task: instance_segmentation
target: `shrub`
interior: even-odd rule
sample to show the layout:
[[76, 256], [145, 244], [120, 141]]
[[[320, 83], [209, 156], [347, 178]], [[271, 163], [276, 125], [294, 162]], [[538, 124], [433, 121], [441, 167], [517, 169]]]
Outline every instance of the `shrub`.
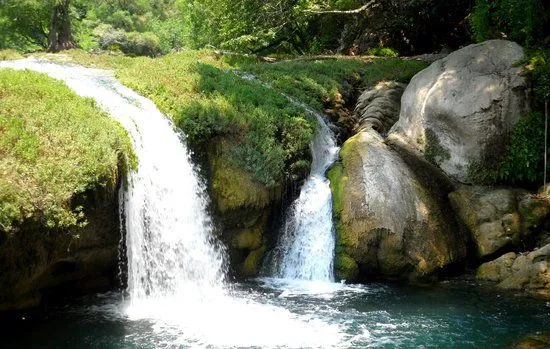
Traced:
[[545, 38], [545, 29], [549, 21], [548, 8], [546, 10], [542, 0], [476, 0], [476, 4], [471, 16], [471, 22], [476, 40], [481, 41], [498, 38], [504, 38], [516, 41], [523, 45], [530, 46], [540, 45]]

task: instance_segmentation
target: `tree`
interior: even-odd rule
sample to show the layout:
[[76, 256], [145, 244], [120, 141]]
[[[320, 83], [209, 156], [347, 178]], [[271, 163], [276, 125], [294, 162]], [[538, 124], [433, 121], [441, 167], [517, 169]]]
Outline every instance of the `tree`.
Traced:
[[57, 51], [76, 47], [71, 30], [71, 0], [6, 0], [4, 5], [0, 9], [0, 28], [2, 32], [7, 34], [0, 43], [4, 47], [13, 47], [23, 49], [37, 47], [51, 51]]
[[51, 52], [57, 52], [61, 50], [65, 50], [77, 47], [77, 45], [75, 41], [71, 30], [70, 5], [70, 0], [57, 0], [52, 3], [50, 13], [51, 13], [49, 26], [48, 45], [47, 50]]

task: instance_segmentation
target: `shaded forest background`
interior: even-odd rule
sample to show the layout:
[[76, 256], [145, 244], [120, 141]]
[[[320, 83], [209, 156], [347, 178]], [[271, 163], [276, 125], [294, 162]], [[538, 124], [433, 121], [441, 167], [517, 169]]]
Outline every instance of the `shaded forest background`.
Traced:
[[550, 40], [550, 2], [543, 0], [412, 0], [408, 1], [388, 0], [119, 0], [2, 0], [0, 6], [0, 49], [15, 49], [26, 52], [41, 50], [57, 51], [77, 47], [90, 51], [95, 50], [121, 51], [127, 54], [155, 56], [167, 53], [175, 49], [210, 47], [246, 53], [287, 55], [304, 54], [355, 54], [410, 55], [451, 50], [472, 42], [495, 38], [508, 38], [528, 47], [546, 47]]

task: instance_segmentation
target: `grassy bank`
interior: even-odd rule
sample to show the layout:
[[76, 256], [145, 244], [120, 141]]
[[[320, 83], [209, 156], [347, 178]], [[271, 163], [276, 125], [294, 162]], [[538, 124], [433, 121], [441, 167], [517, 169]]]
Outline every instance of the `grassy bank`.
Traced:
[[62, 83], [45, 75], [28, 71], [17, 71], [0, 68], [0, 229], [10, 230], [15, 223], [28, 219], [41, 220], [47, 227], [63, 227], [83, 223], [81, 208], [74, 209], [69, 205], [73, 196], [90, 188], [115, 180], [117, 173], [118, 157], [120, 153], [130, 154], [131, 150], [129, 139], [123, 129], [90, 100], [78, 96]]
[[[283, 173], [303, 172], [309, 157], [308, 145], [314, 133], [315, 126], [304, 111], [281, 96], [279, 90], [320, 110], [339, 97], [348, 80], [362, 81], [362, 86], [368, 86], [379, 80], [392, 80], [407, 81], [418, 71], [425, 67], [425, 63], [394, 58], [382, 59], [353, 59], [342, 57], [334, 59], [282, 61], [277, 63], [267, 63], [251, 57], [220, 55], [208, 50], [175, 53], [159, 58], [132, 58], [120, 55], [91, 55], [82, 51], [74, 50], [67, 53], [72, 59], [81, 64], [113, 69], [116, 75], [124, 84], [153, 100], [162, 111], [171, 117], [185, 133], [193, 149], [204, 149], [203, 145], [220, 136], [228, 141], [224, 151], [233, 164], [249, 173], [253, 179], [270, 186], [280, 181]], [[256, 81], [245, 81], [232, 72], [236, 69], [252, 72], [262, 80], [271, 84], [276, 90], [268, 88]]]

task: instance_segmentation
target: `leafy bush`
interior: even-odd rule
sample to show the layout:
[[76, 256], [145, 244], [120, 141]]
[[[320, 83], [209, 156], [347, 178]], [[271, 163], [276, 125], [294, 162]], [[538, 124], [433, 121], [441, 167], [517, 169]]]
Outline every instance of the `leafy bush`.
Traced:
[[397, 57], [398, 53], [390, 48], [384, 47], [377, 47], [367, 51], [368, 55], [378, 56], [385, 57]]
[[529, 46], [533, 46], [541, 44], [547, 34], [545, 31], [549, 23], [548, 5], [545, 5], [543, 0], [476, 0], [476, 4], [471, 16], [471, 21], [476, 40], [481, 41], [498, 38], [505, 38], [516, 41], [523, 45]]
[[511, 183], [528, 184], [532, 183], [537, 184], [542, 184], [543, 171], [544, 135], [544, 116], [538, 112], [533, 112], [522, 118], [520, 120], [511, 133], [510, 142], [507, 148], [505, 157], [498, 171], [498, 179], [506, 183]]

